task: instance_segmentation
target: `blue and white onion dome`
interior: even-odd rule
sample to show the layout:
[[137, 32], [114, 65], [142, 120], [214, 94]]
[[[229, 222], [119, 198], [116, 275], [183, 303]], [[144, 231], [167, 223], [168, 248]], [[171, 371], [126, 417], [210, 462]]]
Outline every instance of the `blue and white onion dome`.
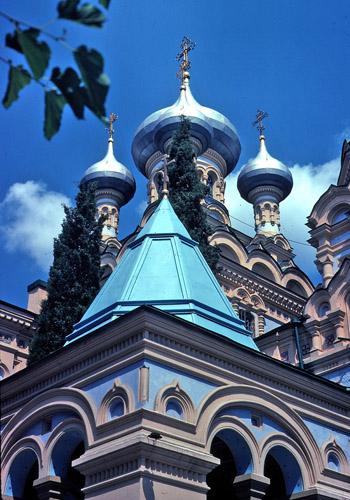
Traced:
[[94, 164], [86, 170], [81, 181], [83, 185], [90, 182], [96, 183], [96, 190], [113, 190], [117, 196], [117, 202], [120, 207], [124, 205], [130, 201], [134, 195], [136, 188], [135, 180], [132, 173], [121, 163], [115, 158], [113, 148], [113, 138], [109, 136], [108, 143], [107, 155], [100, 161]]
[[172, 106], [157, 111], [144, 120], [135, 133], [132, 145], [132, 154], [135, 164], [142, 174], [149, 178], [154, 166], [149, 160], [156, 152], [166, 153], [172, 138], [179, 126], [182, 115], [190, 120], [190, 132], [192, 145], [196, 156], [202, 155], [209, 149], [220, 155], [223, 160], [219, 165], [223, 175], [227, 175], [233, 170], [237, 163], [240, 155], [241, 147], [237, 131], [227, 118], [217, 111], [200, 105], [194, 98], [191, 92], [189, 83], [190, 75], [186, 70], [180, 90], [180, 96]]
[[257, 188], [270, 187], [275, 188], [274, 193], [279, 203], [287, 197], [291, 191], [293, 186], [293, 179], [290, 170], [280, 161], [270, 156], [266, 148], [265, 142], [265, 138], [262, 134], [260, 137], [260, 149], [258, 155], [246, 164], [239, 174], [237, 182], [237, 186], [242, 198], [251, 203], [254, 203], [254, 195]]

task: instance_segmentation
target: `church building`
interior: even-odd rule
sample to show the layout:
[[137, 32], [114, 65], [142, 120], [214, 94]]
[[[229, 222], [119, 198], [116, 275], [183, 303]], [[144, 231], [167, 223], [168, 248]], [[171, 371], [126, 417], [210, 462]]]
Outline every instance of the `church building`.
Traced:
[[[0, 325], [3, 332], [0, 366], [4, 379], [1, 384], [2, 475], [1, 490], [3, 500], [74, 500], [157, 499], [220, 500], [350, 500], [350, 242], [350, 142], [344, 142], [339, 177], [314, 206], [307, 222], [323, 282], [316, 287], [294, 261], [293, 249], [280, 231], [280, 205], [290, 192], [294, 183], [289, 168], [268, 153], [262, 122], [265, 113], [258, 111], [256, 123], [260, 133], [257, 156], [242, 169], [238, 178], [239, 194], [253, 206], [256, 236], [250, 237], [232, 227], [225, 201], [225, 177], [233, 171], [239, 159], [241, 146], [237, 131], [225, 115], [199, 104], [191, 94], [188, 54], [193, 45], [185, 37], [180, 56], [181, 95], [173, 105], [149, 115], [137, 129], [132, 142], [132, 155], [136, 166], [147, 179], [148, 205], [137, 230], [122, 241], [118, 240], [118, 223], [122, 206], [132, 200], [136, 187], [132, 173], [114, 157], [112, 127], [115, 116], [111, 114], [107, 156], [84, 172], [82, 183], [95, 182], [98, 214], [106, 214], [101, 262], [109, 267], [104, 285], [73, 331], [67, 333], [65, 346], [25, 369], [26, 351], [45, 286], [40, 281], [30, 286], [30, 311], [0, 302]], [[167, 196], [167, 149], [183, 115], [190, 120], [191, 141], [200, 180], [209, 186], [209, 196], [202, 202], [213, 232], [209, 241], [220, 248], [219, 273], [214, 276], [198, 247], [176, 215]]]

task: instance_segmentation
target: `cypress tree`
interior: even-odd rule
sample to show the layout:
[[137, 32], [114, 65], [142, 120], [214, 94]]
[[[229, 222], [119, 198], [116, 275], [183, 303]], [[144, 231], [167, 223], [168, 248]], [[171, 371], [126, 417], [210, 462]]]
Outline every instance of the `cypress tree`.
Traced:
[[190, 140], [190, 122], [182, 115], [179, 128], [174, 135], [169, 150], [169, 156], [176, 161], [169, 164], [168, 169], [169, 184], [168, 187], [170, 201], [176, 213], [188, 231], [192, 239], [199, 243], [199, 248], [212, 271], [215, 272], [219, 258], [220, 252], [219, 248], [208, 243], [208, 237], [213, 233], [207, 221], [206, 215], [201, 202], [209, 193], [209, 187], [202, 183], [198, 178], [198, 174], [194, 160], [194, 154]]
[[64, 207], [65, 217], [60, 235], [54, 239], [54, 256], [53, 263], [50, 269], [47, 290], [48, 294], [47, 299], [43, 301], [41, 311], [38, 317], [38, 326], [30, 346], [28, 366], [64, 345], [66, 335], [72, 331], [74, 324], [78, 322], [100, 289], [100, 282], [103, 272], [100, 265], [100, 245], [104, 218], [96, 219], [95, 186], [88, 184], [79, 186], [79, 190], [76, 197], [76, 208]]

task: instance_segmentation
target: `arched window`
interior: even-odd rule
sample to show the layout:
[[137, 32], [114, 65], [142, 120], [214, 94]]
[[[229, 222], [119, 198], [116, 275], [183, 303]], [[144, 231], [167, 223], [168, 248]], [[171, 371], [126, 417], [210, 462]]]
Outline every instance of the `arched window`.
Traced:
[[213, 179], [210, 175], [208, 175], [207, 182], [207, 186], [208, 186], [210, 190], [209, 193], [209, 197], [213, 198], [213, 188], [214, 184]]
[[178, 401], [174, 399], [170, 399], [167, 401], [166, 408], [166, 414], [173, 417], [181, 419], [183, 419], [183, 411], [182, 407]]
[[328, 303], [327, 302], [323, 302], [319, 307], [319, 316], [323, 318], [330, 309], [330, 307]]
[[252, 271], [272, 281], [275, 281], [274, 276], [271, 270], [265, 265], [261, 263], [255, 263], [252, 268]]
[[340, 471], [340, 463], [335, 453], [329, 453], [328, 458], [327, 456], [328, 468], [338, 471]]
[[122, 416], [125, 412], [125, 404], [122, 398], [117, 398], [113, 400], [111, 405], [109, 409], [109, 420], [112, 419]]

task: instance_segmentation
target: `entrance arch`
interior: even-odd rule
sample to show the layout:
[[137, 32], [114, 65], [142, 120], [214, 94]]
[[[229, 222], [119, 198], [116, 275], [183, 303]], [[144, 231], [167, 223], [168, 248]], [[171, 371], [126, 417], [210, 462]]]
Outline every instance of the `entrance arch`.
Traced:
[[39, 477], [39, 466], [38, 457], [32, 448], [26, 448], [19, 452], [19, 453], [11, 465], [7, 479], [4, 494], [14, 498], [29, 500], [39, 500], [35, 489], [33, 486], [33, 482]]
[[303, 490], [303, 481], [301, 471], [298, 462], [290, 451], [286, 448], [280, 445], [277, 445], [270, 449], [265, 458], [264, 471], [264, 475], [270, 479], [270, 484], [266, 490], [264, 500], [273, 500], [277, 498], [280, 500], [287, 500], [293, 494]]

